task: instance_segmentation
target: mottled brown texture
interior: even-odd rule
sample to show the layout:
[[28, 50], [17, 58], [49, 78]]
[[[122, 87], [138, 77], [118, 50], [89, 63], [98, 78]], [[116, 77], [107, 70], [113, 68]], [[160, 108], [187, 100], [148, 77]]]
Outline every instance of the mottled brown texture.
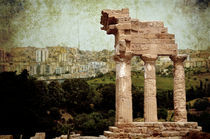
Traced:
[[122, 57], [118, 56], [115, 56], [116, 66], [116, 71], [119, 71], [117, 72], [116, 73], [116, 122], [115, 124], [117, 125], [123, 123], [130, 123], [133, 121], [132, 108], [132, 103], [131, 84], [131, 66], [130, 64], [131, 56], [126, 56]]
[[[130, 19], [128, 9], [123, 9], [121, 10], [102, 10], [101, 24], [103, 25], [102, 30], [105, 30], [109, 34], [115, 34], [115, 54], [114, 58], [116, 62], [116, 122], [115, 127], [111, 127], [109, 131], [105, 131], [104, 135], [109, 138], [145, 138], [149, 137], [160, 138], [175, 138], [180, 139], [186, 136], [187, 133], [191, 131], [201, 131], [202, 128], [198, 126], [196, 122], [187, 122], [186, 100], [185, 85], [185, 76], [183, 63], [187, 56], [177, 55], [177, 45], [174, 40], [175, 36], [174, 34], [169, 34], [164, 26], [163, 22], [157, 21], [142, 22], [136, 19]], [[159, 56], [170, 56], [170, 57], [174, 63], [174, 116], [175, 122], [158, 122], [157, 113], [156, 85], [155, 62]], [[139, 56], [144, 62], [144, 122], [140, 123], [136, 123], [132, 122], [132, 108], [131, 85], [131, 76], [130, 61], [133, 56]]]
[[156, 122], [158, 121], [157, 116], [157, 108], [156, 91], [156, 83], [155, 66], [155, 62], [157, 59], [157, 55], [142, 55], [141, 57], [144, 62], [144, 121], [147, 122]]
[[125, 41], [126, 45], [127, 46], [121, 49], [122, 51], [131, 53], [135, 55], [150, 54], [152, 54], [160, 56], [164, 56], [177, 55], [177, 44], [175, 44], [175, 39], [174, 41], [175, 35], [173, 34], [169, 34], [167, 29], [161, 21], [149, 21], [143, 22], [136, 19], [132, 19], [129, 17], [129, 13], [128, 9], [124, 9], [120, 10], [104, 10], [102, 11], [101, 22], [102, 26], [103, 24], [102, 30], [104, 30], [109, 34], [114, 34], [115, 36], [115, 46], [117, 46], [119, 41]]
[[13, 139], [13, 135], [0, 135], [0, 139]]
[[185, 83], [185, 79], [184, 66], [183, 61], [188, 57], [184, 55], [179, 55], [177, 56], [172, 56], [171, 58], [174, 63], [174, 94], [173, 92], [174, 98], [174, 121], [177, 122], [187, 122], [187, 117], [186, 102], [186, 98]]
[[189, 132], [186, 137], [186, 139], [209, 139], [210, 137], [210, 133], [197, 131], [191, 131], [193, 132]]
[[46, 133], [44, 132], [39, 132], [41, 133], [36, 133], [35, 136], [34, 136], [29, 139], [45, 139]]
[[104, 135], [109, 139], [118, 138], [136, 139], [143, 138], [155, 138], [159, 139], [160, 138], [165, 139], [172, 138], [181, 139], [186, 138], [189, 134], [191, 132], [199, 132], [202, 130], [201, 129], [197, 124], [196, 122], [134, 122], [131, 124], [123, 124], [116, 126], [118, 127], [112, 127], [114, 126], [109, 127], [109, 131], [104, 131]]

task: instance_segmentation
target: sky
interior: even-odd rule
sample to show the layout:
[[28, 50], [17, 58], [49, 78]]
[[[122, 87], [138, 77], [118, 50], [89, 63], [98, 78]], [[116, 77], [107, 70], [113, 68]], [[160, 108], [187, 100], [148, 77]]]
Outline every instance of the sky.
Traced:
[[114, 35], [107, 35], [105, 31], [101, 30], [102, 25], [100, 23], [101, 11], [104, 9], [116, 9], [129, 8], [131, 18], [136, 18], [142, 21], [163, 21], [168, 30], [169, 33], [175, 34], [175, 38], [179, 49], [205, 49], [210, 46], [210, 15], [209, 0], [0, 0], [0, 46], [5, 48], [33, 46], [42, 48], [48, 46], [58, 46], [78, 47], [83, 50], [90, 50], [99, 51], [105, 49], [114, 50]]

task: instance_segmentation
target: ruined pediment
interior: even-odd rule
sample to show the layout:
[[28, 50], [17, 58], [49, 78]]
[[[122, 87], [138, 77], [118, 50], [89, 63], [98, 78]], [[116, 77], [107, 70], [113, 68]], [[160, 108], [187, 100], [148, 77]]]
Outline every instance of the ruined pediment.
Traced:
[[131, 19], [129, 16], [129, 10], [127, 9], [124, 9], [120, 10], [103, 10], [102, 13], [101, 20], [101, 24], [104, 26], [100, 29], [107, 31], [107, 34], [111, 34], [115, 35], [115, 47], [117, 47], [119, 42], [125, 42], [124, 45], [119, 46], [118, 51], [124, 52], [131, 53], [135, 55], [150, 54], [154, 54], [160, 56], [168, 56], [177, 55], [177, 45], [175, 42], [175, 35], [173, 34], [169, 34], [167, 29], [161, 21], [140, 21], [137, 19]]
[[[143, 22], [136, 19], [130, 19], [128, 9], [123, 9], [121, 10], [103, 10], [101, 18], [102, 30], [105, 30], [109, 34], [115, 35], [115, 52], [114, 59], [116, 63], [116, 110], [115, 127], [110, 127], [110, 131], [105, 131], [104, 134], [107, 138], [148, 138], [146, 137], [165, 138], [171, 137], [180, 138], [184, 137], [191, 131], [201, 131], [201, 127], [198, 127], [197, 122], [187, 122], [186, 99], [185, 85], [184, 60], [188, 57], [185, 55], [177, 55], [177, 46], [175, 43], [175, 38], [174, 34], [169, 34], [167, 29], [161, 21], [151, 21]], [[156, 86], [156, 71], [155, 64], [158, 56], [169, 56], [174, 64], [174, 89], [173, 93], [174, 105], [174, 122], [158, 122], [157, 105], [157, 100], [156, 95], [157, 91]], [[144, 122], [133, 122], [132, 107], [132, 90], [131, 69], [130, 62], [133, 56], [140, 56], [140, 57], [144, 62]]]

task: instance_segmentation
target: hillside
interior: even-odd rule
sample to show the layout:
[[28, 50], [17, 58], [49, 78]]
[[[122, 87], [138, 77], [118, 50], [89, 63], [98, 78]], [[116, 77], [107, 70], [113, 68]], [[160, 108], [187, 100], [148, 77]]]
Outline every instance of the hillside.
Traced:
[[[22, 73], [17, 75], [16, 72], [6, 72], [0, 73], [0, 87], [1, 89], [0, 98], [4, 98], [0, 102], [0, 108], [3, 112], [0, 116], [0, 134], [12, 134], [18, 138], [22, 135], [26, 138], [28, 138], [38, 131], [42, 131], [46, 132], [47, 138], [52, 138], [59, 135], [71, 132], [79, 133], [82, 135], [95, 135], [95, 136], [103, 134], [103, 131], [108, 129], [108, 126], [114, 125], [115, 117], [115, 72], [110, 72], [106, 74], [100, 74], [96, 77], [83, 79], [79, 78], [71, 79], [67, 79], [61, 83], [56, 80], [47, 83], [44, 81], [37, 80], [29, 75], [26, 69]], [[210, 122], [209, 118], [210, 114], [209, 110], [210, 102], [205, 98], [210, 97], [210, 91], [209, 74], [203, 75], [195, 75], [190, 77], [186, 77], [186, 81], [187, 87], [186, 91], [187, 99], [188, 121], [196, 121], [202, 127], [204, 132], [210, 132], [209, 126]], [[159, 121], [173, 121], [173, 78], [169, 76], [165, 76], [157, 75], [157, 97], [158, 117]], [[133, 83], [132, 90], [133, 115], [134, 121], [143, 121], [144, 107], [144, 80], [143, 73], [139, 72], [132, 72], [132, 79]], [[7, 125], [8, 129], [4, 129]]]
[[[205, 84], [209, 84], [210, 78], [210, 73], [204, 73], [206, 74], [202, 74], [191, 76], [186, 76], [186, 88], [187, 90], [191, 88], [192, 87], [199, 87], [200, 85], [200, 81], [201, 81]], [[106, 84], [115, 83], [115, 72], [110, 72], [103, 75], [99, 75], [98, 77], [88, 80], [88, 84], [94, 86], [100, 84]], [[157, 75], [156, 78], [157, 89], [164, 90], [173, 90], [173, 77], [169, 76], [164, 77], [160, 75]], [[133, 71], [132, 74], [132, 83], [135, 87], [139, 88], [143, 88], [144, 86], [144, 76], [142, 72], [137, 72]]]
[[[196, 121], [198, 122], [200, 126], [202, 126], [204, 131], [209, 131], [208, 125], [209, 121], [210, 109], [210, 73], [205, 73], [203, 74], [199, 74], [190, 76], [186, 75], [186, 89], [187, 107], [186, 105], [188, 112], [188, 121]], [[171, 76], [162, 76], [158, 73], [156, 77], [157, 91], [157, 100], [159, 121], [173, 121], [173, 77]], [[137, 72], [133, 71], [132, 74], [132, 81], [133, 89], [132, 87], [133, 100], [134, 106], [133, 104], [134, 110], [134, 121], [143, 121], [143, 111], [138, 109], [143, 109], [143, 103], [144, 81], [144, 76], [142, 72]], [[89, 85], [95, 88], [96, 88], [101, 85], [104, 84], [104, 85], [115, 84], [115, 72], [109, 72], [109, 73], [90, 79], [87, 81]]]

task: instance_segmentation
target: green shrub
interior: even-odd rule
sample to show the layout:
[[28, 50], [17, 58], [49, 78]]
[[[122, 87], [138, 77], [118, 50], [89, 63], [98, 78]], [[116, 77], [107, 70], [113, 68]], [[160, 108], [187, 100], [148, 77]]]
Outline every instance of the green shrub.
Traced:
[[168, 114], [167, 109], [163, 108], [159, 109], [158, 110], [158, 119], [167, 119]]
[[200, 99], [200, 98], [197, 100], [196, 101], [194, 104], [194, 108], [197, 110], [205, 110], [209, 105], [208, 99], [206, 98]]

